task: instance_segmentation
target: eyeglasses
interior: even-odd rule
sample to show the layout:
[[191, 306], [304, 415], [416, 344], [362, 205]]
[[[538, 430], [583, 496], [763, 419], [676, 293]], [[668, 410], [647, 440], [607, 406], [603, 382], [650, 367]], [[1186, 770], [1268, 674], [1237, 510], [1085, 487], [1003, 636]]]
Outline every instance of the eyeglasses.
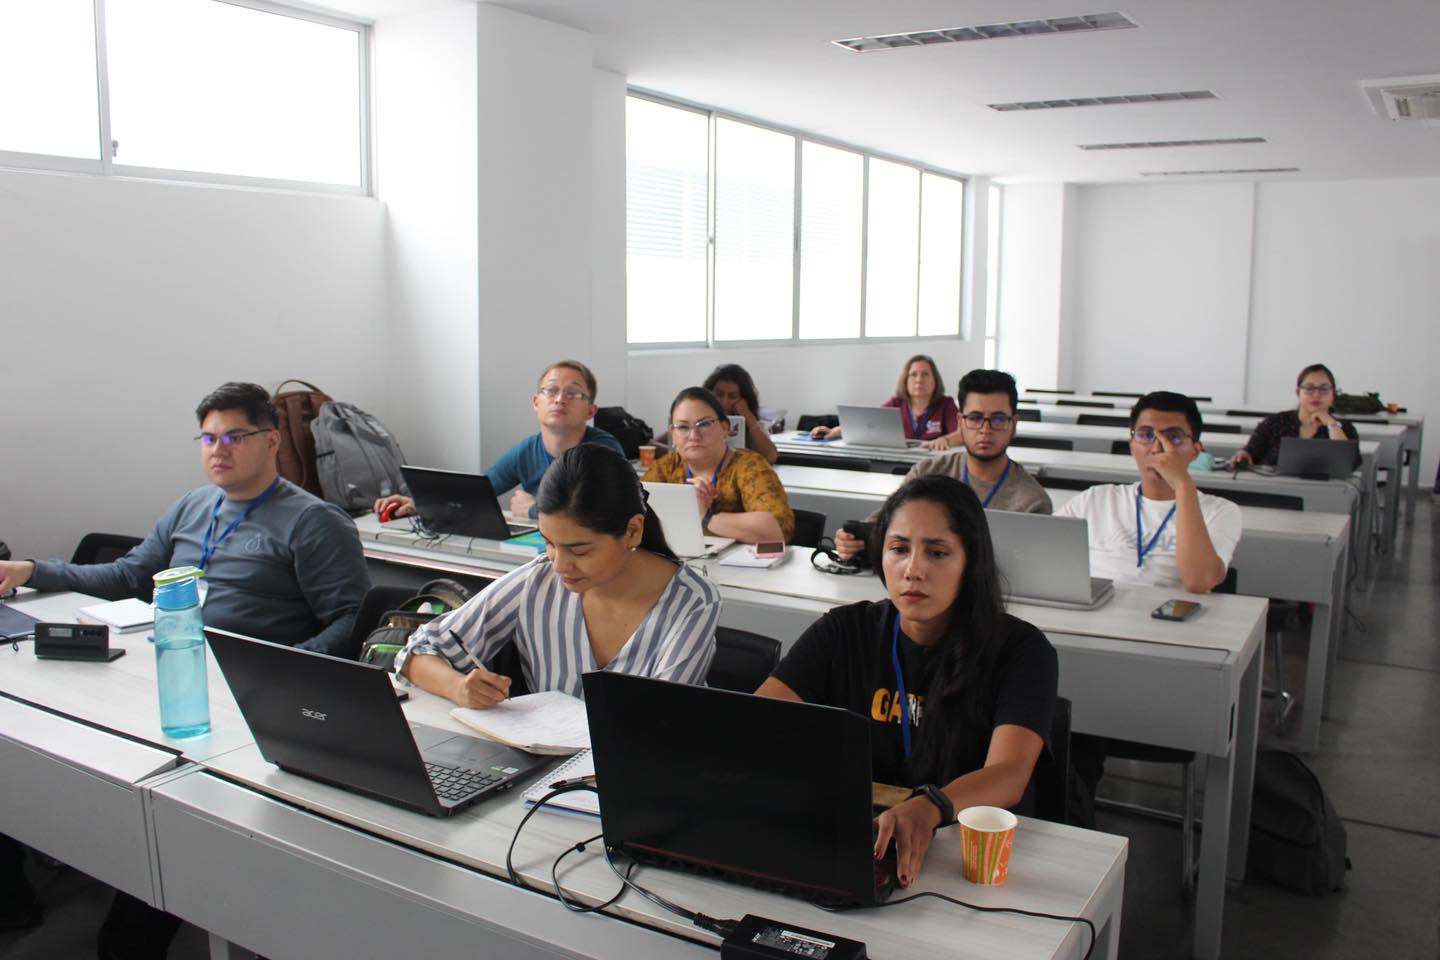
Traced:
[[587, 401], [591, 399], [590, 395], [576, 388], [567, 388], [563, 390], [557, 386], [551, 385], [540, 388], [536, 393], [552, 401], [561, 396], [567, 402]]
[[1298, 391], [1307, 395], [1320, 396], [1327, 395], [1333, 392], [1334, 388], [1331, 384], [1308, 384], [1297, 387]]
[[1192, 439], [1192, 435], [1178, 428], [1170, 428], [1158, 432], [1151, 427], [1145, 426], [1130, 430], [1131, 438], [1143, 444], [1153, 444], [1159, 436], [1163, 436], [1166, 442], [1172, 446], [1180, 446], [1185, 440]]
[[1009, 427], [1014, 418], [1008, 414], [996, 413], [987, 417], [983, 414], [972, 412], [961, 417], [965, 425], [975, 430], [980, 430], [987, 422], [994, 431], [1003, 431]]
[[272, 428], [264, 428], [247, 432], [233, 431], [218, 435], [209, 433], [202, 433], [194, 438], [202, 447], [213, 447], [217, 442], [226, 447], [241, 445], [246, 438], [259, 434], [271, 432]]
[[693, 431], [697, 436], [703, 434], [715, 427], [719, 424], [719, 419], [712, 417], [697, 420], [693, 425], [684, 423], [676, 423], [672, 425], [672, 432], [681, 439], [688, 437]]

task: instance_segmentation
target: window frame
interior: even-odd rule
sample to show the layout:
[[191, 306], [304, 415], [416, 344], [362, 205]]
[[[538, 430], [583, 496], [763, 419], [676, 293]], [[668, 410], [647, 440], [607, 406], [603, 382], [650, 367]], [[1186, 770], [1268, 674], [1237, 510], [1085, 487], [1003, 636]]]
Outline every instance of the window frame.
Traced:
[[116, 163], [114, 156], [114, 139], [111, 128], [105, 0], [90, 0], [94, 14], [98, 124], [97, 135], [100, 156], [98, 160], [0, 150], [0, 167], [67, 173], [80, 173], [108, 177], [242, 187], [281, 191], [373, 197], [372, 95], [373, 27], [372, 21], [346, 18], [303, 7], [291, 6], [271, 0], [207, 0], [350, 31], [357, 34], [359, 166], [359, 185], [335, 184], [163, 168]]
[[[966, 266], [972, 247], [966, 224], [973, 213], [972, 178], [949, 169], [858, 146], [854, 144], [629, 85], [625, 95], [706, 116], [708, 133], [707, 188], [707, 232], [706, 337], [705, 341], [667, 342], [628, 342], [626, 346], [628, 352], [707, 348], [739, 349], [790, 346], [904, 343], [967, 340], [966, 309], [970, 288]], [[792, 296], [790, 336], [756, 340], [721, 340], [714, 337], [715, 233], [715, 169], [716, 121], [722, 119], [747, 124], [795, 138], [792, 241]], [[903, 336], [869, 336], [865, 334], [869, 224], [870, 158], [899, 164], [917, 170], [922, 186], [917, 192], [917, 204], [923, 204], [923, 180], [926, 173], [962, 183], [960, 274], [960, 292], [955, 334], [919, 335], [919, 297], [920, 255], [916, 259], [917, 308], [915, 334]], [[862, 157], [860, 263], [860, 333], [853, 338], [799, 338], [801, 246], [801, 213], [803, 201], [803, 146], [806, 141], [856, 154]], [[917, 234], [923, 227], [923, 206], [917, 217]]]

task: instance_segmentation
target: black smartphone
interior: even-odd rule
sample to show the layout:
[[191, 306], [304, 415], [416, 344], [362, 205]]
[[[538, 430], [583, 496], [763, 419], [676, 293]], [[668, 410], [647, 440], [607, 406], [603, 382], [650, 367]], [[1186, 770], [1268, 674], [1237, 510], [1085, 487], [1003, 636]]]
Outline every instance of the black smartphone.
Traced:
[[1189, 619], [1203, 606], [1199, 602], [1181, 599], [1172, 599], [1166, 601], [1154, 610], [1151, 615], [1153, 618], [1174, 621], [1183, 621]]

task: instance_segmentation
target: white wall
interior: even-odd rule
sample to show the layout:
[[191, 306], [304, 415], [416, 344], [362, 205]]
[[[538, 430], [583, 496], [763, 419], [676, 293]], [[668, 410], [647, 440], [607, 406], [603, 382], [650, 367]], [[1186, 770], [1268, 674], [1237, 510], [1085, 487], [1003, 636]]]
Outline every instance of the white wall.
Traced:
[[194, 408], [203, 395], [225, 380], [252, 380], [270, 388], [286, 377], [301, 377], [386, 418], [390, 393], [385, 368], [383, 209], [374, 200], [0, 170], [0, 376], [5, 400], [0, 439], [0, 535], [19, 556], [66, 556], [85, 532], [96, 530], [143, 535], [178, 494], [205, 482], [196, 450]]
[[592, 120], [591, 209], [592, 245], [591, 354], [587, 360], [599, 383], [599, 402], [604, 405], [625, 405], [627, 386], [626, 311], [625, 76], [596, 68], [592, 75]]
[[388, 209], [385, 270], [390, 280], [385, 350], [392, 357], [392, 377], [399, 382], [397, 402], [383, 419], [397, 436], [409, 461], [470, 472], [481, 468], [477, 195], [478, 176], [477, 97], [477, 8], [464, 4], [423, 13], [380, 20], [374, 28], [375, 131], [377, 196]]
[[1062, 376], [1061, 335], [1066, 189], [1062, 184], [1037, 184], [1008, 185], [1005, 189], [1002, 213], [997, 366], [1015, 376], [1021, 388], [1070, 388], [1069, 376]]
[[1252, 182], [1153, 186], [1078, 186], [1065, 218], [1078, 228], [1071, 260], [1074, 313], [1066, 326], [1071, 333], [1072, 386], [1082, 390], [1134, 390], [1167, 389], [1225, 399], [1240, 398], [1244, 394], [1255, 186]]

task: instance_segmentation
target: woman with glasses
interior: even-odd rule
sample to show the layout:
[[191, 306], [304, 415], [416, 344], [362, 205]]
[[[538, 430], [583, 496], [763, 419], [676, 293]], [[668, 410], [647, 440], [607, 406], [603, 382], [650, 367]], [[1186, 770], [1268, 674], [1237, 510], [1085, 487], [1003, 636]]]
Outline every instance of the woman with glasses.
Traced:
[[[915, 355], [908, 359], [903, 367], [893, 396], [884, 402], [883, 407], [900, 407], [906, 439], [923, 441], [921, 445], [927, 449], [942, 450], [961, 443], [959, 411], [954, 399], [946, 395], [944, 384], [935, 361], [929, 355]], [[821, 427], [812, 430], [812, 437], [838, 440], [842, 435], [842, 427]]]
[[913, 788], [913, 796], [879, 815], [875, 851], [880, 857], [894, 838], [899, 884], [909, 886], [919, 874], [935, 829], [954, 823], [955, 812], [977, 804], [1034, 812], [1034, 770], [1049, 737], [1057, 692], [1058, 666], [1055, 649], [1034, 625], [1005, 614], [994, 552], [981, 502], [970, 488], [950, 476], [926, 476], [907, 481], [883, 504], [868, 546], [889, 598], [836, 607], [807, 629], [756, 694], [846, 708], [869, 719], [873, 777], [876, 781]]
[[[1296, 379], [1297, 408], [1268, 416], [1257, 425], [1245, 447], [1231, 458], [1233, 463], [1252, 463], [1272, 466], [1277, 464], [1282, 437], [1293, 437], [1344, 440], [1358, 440], [1358, 434], [1353, 425], [1334, 416], [1331, 411], [1337, 391], [1334, 375], [1326, 365], [1317, 363], [1305, 367]], [[1357, 450], [1355, 465], [1359, 467], [1360, 457]]]
[[764, 456], [749, 449], [732, 449], [727, 445], [728, 421], [724, 407], [714, 394], [701, 387], [686, 387], [673, 400], [669, 418], [674, 451], [656, 461], [642, 477], [646, 482], [689, 483], [697, 490], [697, 508], [706, 534], [752, 543], [771, 541], [789, 542], [794, 532], [794, 515], [781, 482]]
[[729, 416], [739, 416], [744, 419], [746, 434], [746, 447], [759, 453], [772, 465], [778, 461], [779, 453], [758, 417], [760, 406], [757, 389], [748, 371], [738, 364], [724, 364], [716, 367], [706, 379], [703, 386], [715, 395]]
[[510, 697], [514, 679], [485, 667], [510, 642], [516, 645], [526, 688], [532, 692], [556, 690], [583, 697], [581, 677], [586, 671], [607, 670], [697, 684], [703, 682], [714, 654], [714, 633], [720, 609], [719, 590], [697, 571], [678, 563], [628, 461], [622, 455], [596, 444], [582, 444], [561, 454], [546, 472], [537, 493], [538, 523], [546, 545], [545, 554], [503, 576], [460, 608], [417, 629], [394, 663], [397, 674], [464, 707], [487, 709]]

